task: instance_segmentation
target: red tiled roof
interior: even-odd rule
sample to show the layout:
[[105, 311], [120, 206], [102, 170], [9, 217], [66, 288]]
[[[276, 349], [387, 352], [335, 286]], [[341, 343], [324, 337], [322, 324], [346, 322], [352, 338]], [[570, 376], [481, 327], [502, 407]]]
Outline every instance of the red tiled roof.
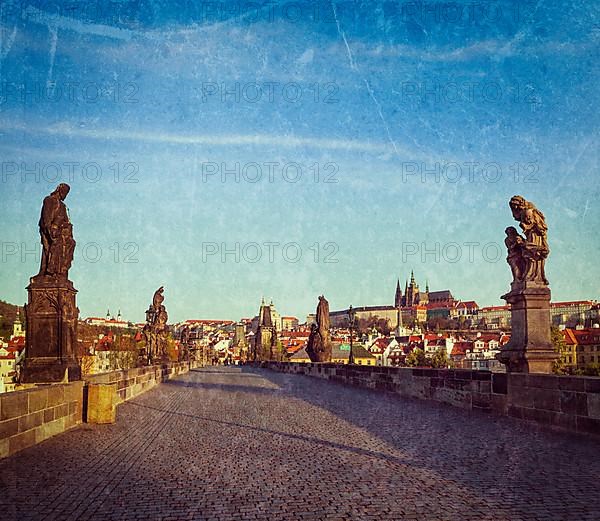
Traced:
[[474, 340], [480, 340], [486, 342], [488, 342], [494, 340], [499, 341], [499, 334], [497, 333], [486, 333], [484, 332], [478, 337]]
[[551, 303], [551, 307], [572, 306], [584, 304], [584, 305], [588, 305], [592, 306], [594, 303], [594, 301], [588, 300], [581, 300], [577, 301], [571, 301], [557, 302], [553, 302]]
[[283, 331], [281, 334], [282, 337], [299, 338], [307, 338], [311, 335], [309, 331]]
[[567, 345], [575, 345], [577, 344], [577, 340], [573, 330], [566, 327], [563, 331], [564, 338]]
[[9, 348], [15, 348], [19, 349], [24, 347], [25, 345], [25, 337], [21, 336], [22, 337], [16, 337], [8, 341], [8, 344]]
[[569, 345], [579, 344], [582, 345], [593, 345], [600, 344], [600, 329], [596, 328], [588, 328], [579, 330], [568, 328], [566, 328], [563, 332], [565, 336], [566, 343]]
[[286, 350], [289, 355], [293, 354], [304, 349], [305, 344], [293, 344], [295, 345], [287, 346], [286, 345]]
[[234, 324], [234, 321], [228, 320], [223, 320], [203, 319], [190, 319], [185, 321], [185, 323], [190, 324], [222, 324], [229, 325]]
[[392, 340], [391, 338], [378, 338], [372, 343], [371, 347], [375, 346], [382, 349], [386, 349]]
[[464, 308], [469, 309], [478, 308], [478, 306], [476, 302], [474, 301], [460, 301], [456, 306], [456, 308]]
[[473, 348], [473, 343], [468, 341], [461, 341], [454, 343], [453, 348], [451, 352], [451, 356], [463, 355], [466, 354], [467, 349], [468, 350], [472, 350]]
[[441, 338], [436, 338], [429, 341], [428, 340], [428, 345], [433, 346], [431, 345], [440, 346], [445, 346], [446, 344], [445, 339]]
[[429, 341], [432, 340], [449, 338], [447, 333], [442, 333], [439, 335], [436, 333], [426, 333], [425, 335], [425, 339]]

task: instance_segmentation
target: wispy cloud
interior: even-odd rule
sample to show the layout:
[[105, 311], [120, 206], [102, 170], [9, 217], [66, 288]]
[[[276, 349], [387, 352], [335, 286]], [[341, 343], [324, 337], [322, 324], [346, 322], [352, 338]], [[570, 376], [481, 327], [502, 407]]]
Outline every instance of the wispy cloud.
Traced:
[[86, 22], [73, 18], [55, 14], [51, 14], [45, 11], [36, 8], [32, 6], [28, 6], [22, 13], [22, 18], [27, 21], [59, 29], [69, 30], [81, 34], [89, 34], [119, 40], [130, 40], [133, 36], [142, 34], [135, 31], [102, 24], [95, 24]]
[[[383, 154], [390, 153], [390, 144], [344, 139], [319, 138], [290, 135], [250, 134], [231, 134], [225, 135], [203, 134], [186, 134], [166, 132], [136, 131], [104, 128], [100, 129], [90, 129], [78, 127], [66, 122], [48, 126], [40, 125], [27, 125], [4, 120], [0, 122], [0, 126], [4, 132], [10, 130], [35, 134], [48, 134], [66, 137], [83, 138], [108, 141], [121, 140], [181, 145], [230, 146], [270, 146], [290, 148], [308, 147], [326, 150], [337, 150]], [[415, 154], [404, 151], [411, 158]]]
[[354, 42], [354, 54], [361, 58], [396, 58], [417, 59], [432, 62], [461, 62], [483, 57], [491, 57], [502, 58], [522, 54], [549, 55], [556, 56], [557, 54], [574, 55], [584, 53], [595, 47], [594, 42], [584, 41], [580, 42], [542, 41], [531, 42], [525, 39], [523, 33], [518, 33], [509, 39], [492, 39], [480, 41], [470, 45], [454, 48], [442, 47], [434, 49], [408, 45], [397, 45], [389, 46], [377, 45], [361, 42]]

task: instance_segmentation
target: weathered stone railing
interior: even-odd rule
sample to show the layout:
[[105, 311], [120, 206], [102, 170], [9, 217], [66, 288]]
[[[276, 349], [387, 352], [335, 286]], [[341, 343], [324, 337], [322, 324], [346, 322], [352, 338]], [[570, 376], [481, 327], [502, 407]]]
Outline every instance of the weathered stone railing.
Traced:
[[280, 372], [303, 374], [358, 386], [394, 392], [404, 396], [425, 399], [474, 410], [488, 411], [500, 415], [513, 417], [574, 432], [600, 435], [600, 377], [579, 377], [538, 374], [496, 373], [485, 371], [415, 368], [400, 368], [276, 362], [261, 362], [261, 366]]
[[0, 458], [4, 458], [21, 450], [41, 442], [52, 436], [63, 432], [82, 423], [83, 382], [78, 381], [73, 383], [40, 385], [32, 388], [13, 392], [0, 394]]
[[85, 386], [96, 384], [114, 384], [116, 390], [115, 405], [130, 399], [150, 389], [161, 382], [188, 371], [188, 363], [170, 363], [166, 364], [100, 374], [86, 377], [84, 381], [78, 381], [66, 384], [55, 384], [37, 385], [28, 389], [0, 394], [0, 458], [6, 457], [63, 432], [82, 423], [87, 405]]
[[[179, 362], [166, 364], [143, 367], [92, 375], [85, 377], [86, 385], [91, 384], [116, 384], [117, 396], [116, 405], [121, 403], [137, 396], [162, 382], [180, 374], [188, 372], [188, 362]], [[192, 368], [196, 366], [192, 363]]]

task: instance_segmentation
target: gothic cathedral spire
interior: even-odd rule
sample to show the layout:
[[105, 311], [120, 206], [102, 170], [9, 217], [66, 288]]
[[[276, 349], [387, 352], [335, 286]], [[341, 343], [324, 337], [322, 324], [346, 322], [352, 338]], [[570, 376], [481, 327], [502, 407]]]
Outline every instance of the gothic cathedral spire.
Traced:
[[397, 281], [397, 285], [396, 289], [395, 296], [394, 304], [396, 308], [401, 307], [402, 303], [402, 293], [400, 285], [399, 278]]

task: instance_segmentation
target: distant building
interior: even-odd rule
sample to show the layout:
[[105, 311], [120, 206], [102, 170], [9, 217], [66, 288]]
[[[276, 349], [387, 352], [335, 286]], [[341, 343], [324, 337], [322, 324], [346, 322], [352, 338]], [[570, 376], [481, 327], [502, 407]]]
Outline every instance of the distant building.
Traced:
[[374, 340], [368, 348], [369, 352], [376, 357], [376, 365], [380, 366], [387, 365], [385, 362], [384, 357], [387, 353], [389, 353], [398, 348], [399, 345], [395, 337], [381, 337]]
[[500, 351], [501, 347], [507, 343], [510, 339], [509, 335], [501, 333], [478, 333], [475, 339], [470, 342], [471, 346], [467, 350], [460, 366], [461, 368], [476, 370], [485, 370], [497, 372], [506, 372], [504, 364], [496, 360], [496, 356]]
[[383, 366], [403, 366], [408, 355], [415, 349], [419, 349], [423, 350], [425, 342], [423, 334], [412, 334], [396, 336], [394, 338], [394, 342], [389, 343], [383, 354], [382, 360]]
[[245, 324], [240, 322], [235, 325], [235, 332], [234, 337], [231, 343], [231, 347], [233, 355], [233, 360], [239, 362], [248, 360], [248, 343], [246, 337], [246, 329]]
[[[355, 364], [360, 365], [374, 366], [377, 365], [377, 358], [363, 347], [359, 344], [353, 344], [352, 349], [353, 358]], [[350, 345], [345, 343], [332, 342], [332, 358], [330, 362], [340, 364], [348, 364], [350, 351]], [[304, 347], [291, 356], [289, 362], [310, 363], [310, 359]]]
[[493, 306], [480, 308], [478, 316], [483, 326], [488, 329], [505, 329], [510, 328], [511, 311], [509, 305], [502, 306]]
[[25, 332], [22, 325], [18, 311], [15, 320], [13, 323], [13, 331], [8, 342], [5, 342], [0, 339], [0, 393], [9, 392], [14, 391], [16, 386], [17, 367], [24, 355], [25, 351]]
[[[271, 321], [273, 326], [278, 333], [284, 329], [281, 316], [275, 307], [272, 300], [268, 306], [263, 297], [261, 304], [261, 310], [265, 306], [269, 307]], [[251, 328], [255, 332], [259, 324], [260, 318], [259, 314], [252, 319], [252, 324]], [[293, 317], [287, 317], [290, 318], [295, 318]]]
[[600, 325], [600, 304], [594, 303], [590, 308], [585, 314], [586, 318], [586, 324], [590, 327], [595, 327], [597, 324]]
[[111, 318], [110, 310], [107, 310], [106, 317], [102, 318], [98, 317], [89, 317], [84, 320], [85, 323], [89, 325], [96, 326], [108, 327], [123, 328], [123, 329], [133, 327], [126, 321], [122, 320], [120, 309], [116, 318], [113, 315]]
[[[424, 292], [421, 291], [412, 271], [410, 281], [406, 281], [404, 293], [401, 288], [398, 279], [394, 297], [394, 305], [360, 306], [353, 308], [357, 320], [377, 318], [385, 320], [390, 329], [396, 329], [400, 326], [412, 324], [424, 324], [428, 318], [428, 307], [431, 305], [439, 307], [450, 306], [456, 301], [449, 290], [430, 292], [428, 283]], [[348, 309], [329, 312], [332, 327], [347, 327], [348, 319]], [[314, 315], [309, 315], [306, 321], [310, 324], [314, 319]]]
[[25, 337], [25, 332], [22, 326], [22, 324], [20, 320], [20, 314], [18, 310], [17, 313], [14, 323], [13, 321], [13, 332], [10, 338], [11, 339]]
[[600, 363], [600, 327], [594, 327], [592, 328], [565, 328], [563, 332], [567, 349], [565, 355], [565, 362], [569, 365], [576, 369], [585, 369], [587, 365]]
[[[553, 325], [558, 326], [574, 327], [578, 325], [590, 327], [597, 323], [600, 315], [600, 307], [595, 300], [583, 300], [579, 301], [570, 301], [552, 302], [550, 305], [551, 320]], [[485, 328], [492, 329], [505, 329], [510, 328], [511, 320], [510, 306], [506, 305], [504, 306], [494, 306], [481, 308], [477, 315], [478, 319]]]
[[285, 317], [281, 317], [281, 319], [282, 327], [281, 325], [282, 330], [286, 330], [289, 331], [295, 329], [299, 326], [299, 322], [298, 318], [290, 316], [283, 316]]
[[594, 318], [593, 310], [597, 307], [597, 302], [592, 300], [582, 300], [580, 301], [575, 301], [555, 302], [551, 303], [551, 317], [553, 325], [563, 325], [567, 327], [574, 327], [579, 324], [585, 326], [593, 326]]
[[307, 329], [303, 331], [285, 331], [280, 335], [279, 339], [288, 357], [290, 357], [301, 349], [306, 347], [309, 337], [311, 331]]
[[254, 331], [252, 351], [250, 359], [260, 361], [279, 360], [284, 354], [278, 351], [280, 346], [278, 342], [277, 328], [274, 324], [273, 319], [271, 314], [272, 310], [272, 304], [266, 305], [263, 298], [259, 311], [257, 325]]
[[460, 301], [456, 303], [453, 309], [453, 313], [450, 315], [454, 318], [460, 318], [462, 317], [466, 319], [474, 320], [477, 318], [479, 307], [475, 301]]
[[0, 393], [10, 392], [15, 390], [15, 380], [14, 382], [16, 361], [18, 353], [11, 349], [10, 350], [5, 342], [0, 345]]

